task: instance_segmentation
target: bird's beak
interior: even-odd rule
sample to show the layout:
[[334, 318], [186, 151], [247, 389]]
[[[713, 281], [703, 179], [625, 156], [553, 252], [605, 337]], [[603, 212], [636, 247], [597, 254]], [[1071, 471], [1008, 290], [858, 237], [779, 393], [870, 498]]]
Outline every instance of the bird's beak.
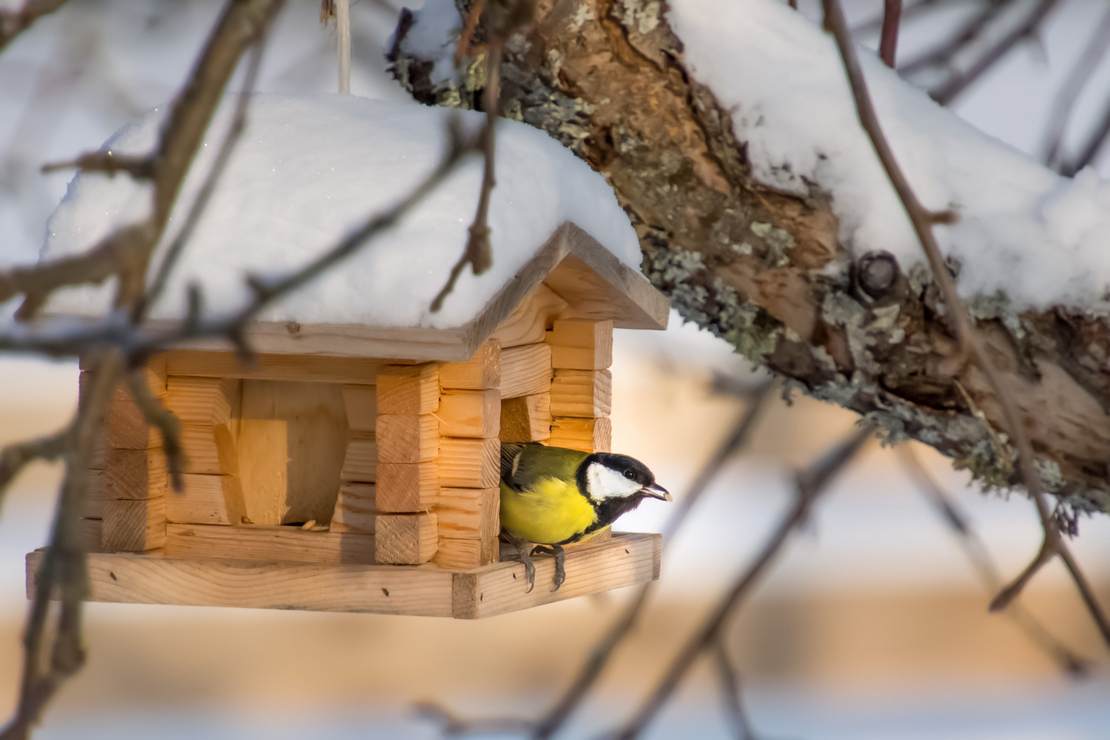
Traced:
[[654, 483], [649, 486], [642, 488], [640, 492], [647, 496], [666, 501], [671, 501], [673, 496], [663, 487]]

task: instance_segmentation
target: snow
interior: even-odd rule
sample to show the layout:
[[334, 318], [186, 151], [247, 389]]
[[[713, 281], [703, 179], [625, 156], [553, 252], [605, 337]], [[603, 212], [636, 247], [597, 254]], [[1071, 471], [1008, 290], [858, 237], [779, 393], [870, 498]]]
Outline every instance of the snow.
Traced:
[[453, 0], [426, 0], [423, 9], [413, 11], [413, 25], [402, 41], [401, 50], [420, 59], [434, 60], [434, 65], [429, 77], [430, 82], [434, 85], [449, 79], [455, 74], [454, 56], [456, 49], [458, 36], [463, 26], [463, 20]]
[[[372, 215], [396, 202], [437, 165], [444, 145], [447, 110], [336, 95], [291, 96], [259, 95], [252, 97], [247, 129], [152, 318], [183, 316], [188, 285], [200, 284], [209, 312], [232, 312], [250, 298], [243, 278], [249, 273], [280, 276], [310, 261]], [[563, 221], [573, 221], [635, 270], [641, 257], [636, 235], [607, 182], [545, 133], [507, 119], [499, 123], [496, 181], [489, 216], [494, 264], [487, 273], [476, 277], [466, 268], [440, 313], [428, 309], [461, 253], [477, 204], [482, 167], [480, 156], [473, 156], [400, 223], [340, 266], [263, 312], [261, 320], [446, 328], [460, 326], [472, 319], [536, 252]], [[44, 259], [84, 251], [120, 225], [143, 219], [149, 206], [149, 187], [123, 176], [77, 175], [48, 224]], [[229, 122], [235, 98], [227, 98], [219, 111], [186, 183], [168, 231], [172, 235], [198, 190]], [[111, 285], [67, 290], [47, 305], [51, 313], [103, 315], [110, 303]], [[115, 153], [144, 153], [155, 145], [164, 107], [123, 129], [104, 145]], [[462, 113], [467, 129], [478, 130], [483, 114]]]
[[[878, 114], [896, 156], [919, 198], [931, 209], [953, 209], [961, 216], [958, 224], [935, 228], [943, 252], [960, 261], [959, 287], [962, 296], [1007, 294], [1014, 308], [1042, 310], [1054, 305], [1090, 310], [1110, 310], [1110, 185], [1088, 170], [1073, 180], [1061, 177], [964, 122], [897, 77], [869, 52], [860, 48], [861, 60]], [[905, 269], [925, 261], [910, 224], [858, 121], [840, 60], [831, 37], [802, 15], [773, 0], [673, 0], [668, 18], [685, 47], [685, 59], [696, 79], [708, 86], [732, 113], [737, 137], [747, 142], [756, 177], [774, 186], [805, 193], [810, 182], [832, 195], [842, 241], [855, 255], [881, 248], [894, 254]]]

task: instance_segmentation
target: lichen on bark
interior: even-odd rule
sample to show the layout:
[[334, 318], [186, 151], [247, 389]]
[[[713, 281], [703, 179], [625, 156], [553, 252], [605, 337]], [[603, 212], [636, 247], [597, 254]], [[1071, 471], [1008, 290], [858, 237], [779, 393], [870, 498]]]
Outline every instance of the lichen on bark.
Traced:
[[[607, 178], [638, 234], [644, 256], [641, 270], [684, 317], [730, 342], [744, 357], [783, 376], [791, 387], [855, 411], [881, 429], [887, 442], [915, 438], [946, 454], [988, 488], [1015, 485], [1014, 451], [1003, 430], [1001, 409], [980, 373], [962, 359], [928, 269], [916, 264], [902, 270], [888, 255], [872, 274], [860, 275], [863, 258], [841, 243], [831, 195], [812, 188], [804, 197], [779, 191], [753, 179], [744, 142], [736, 138], [729, 113], [683, 63], [683, 46], [666, 21], [663, 4], [652, 0], [536, 0], [534, 22], [505, 45], [499, 113], [546, 131]], [[1069, 509], [1110, 512], [1110, 372], [1110, 332], [1103, 317], [1073, 311], [1015, 312], [1003, 296], [979, 296], [969, 303], [994, 361], [1013, 384], [1045, 484]], [[469, 61], [454, 79], [433, 86], [429, 79], [432, 61], [404, 55], [400, 42], [412, 27], [412, 15], [403, 11], [390, 56], [396, 78], [419, 102], [480, 108], [486, 73], [484, 56]], [[464, 19], [470, 13], [471, 0], [455, 0]], [[484, 31], [480, 22], [473, 43], [482, 44]]]

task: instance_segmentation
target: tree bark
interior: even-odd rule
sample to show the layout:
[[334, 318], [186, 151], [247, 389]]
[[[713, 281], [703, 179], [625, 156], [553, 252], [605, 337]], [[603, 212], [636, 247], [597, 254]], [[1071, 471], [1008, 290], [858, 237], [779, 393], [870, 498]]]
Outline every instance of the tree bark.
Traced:
[[[923, 264], [905, 270], [889, 255], [875, 252], [852, 260], [838, 238], [838, 221], [831, 208], [831, 194], [812, 189], [805, 197], [779, 191], [754, 180], [743, 142], [735, 137], [729, 113], [683, 63], [683, 46], [661, 14], [661, 4], [631, 0], [539, 0], [531, 27], [511, 38], [504, 51], [500, 113], [548, 132], [608, 179], [637, 232], [643, 252], [642, 271], [683, 316], [728, 341], [752, 362], [769, 368], [806, 393], [856, 411], [882, 429], [890, 443], [913, 437], [952, 457], [957, 468], [968, 468], [986, 488], [1016, 484], [1015, 452], [1003, 432], [1001, 408], [981, 375], [960, 353], [937, 290]], [[1020, 391], [1017, 401], [1034, 447], [1044, 486], [1061, 500], [1066, 517], [1082, 511], [1110, 512], [1110, 375], [1107, 365], [1110, 331], [1104, 318], [1061, 309], [1016, 315], [986, 298], [969, 302], [983, 338], [998, 367]], [[431, 60], [406, 55], [399, 47], [415, 20], [404, 10], [390, 55], [395, 76], [419, 102], [480, 108], [485, 77], [484, 57], [472, 60], [459, 81], [430, 85]], [[465, 19], [471, 0], [456, 0]], [[473, 43], [482, 43], [480, 22]]]

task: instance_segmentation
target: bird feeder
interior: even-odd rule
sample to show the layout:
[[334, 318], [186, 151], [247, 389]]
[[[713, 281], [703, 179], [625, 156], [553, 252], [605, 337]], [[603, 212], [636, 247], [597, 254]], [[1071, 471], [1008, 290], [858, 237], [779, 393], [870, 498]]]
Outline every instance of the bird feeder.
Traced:
[[[501, 442], [534, 442], [589, 451], [610, 451], [612, 328], [663, 329], [669, 306], [641, 275], [620, 262], [587, 234], [570, 222], [563, 224], [509, 284], [504, 286], [476, 319], [456, 329], [258, 323], [248, 332], [259, 356], [247, 365], [229, 350], [175, 349], [153, 358], [144, 369], [150, 389], [179, 420], [186, 459], [183, 492], [170, 489], [160, 433], [146, 424], [138, 407], [122, 387], [114, 394], [100, 439], [83, 512], [93, 601], [344, 611], [477, 618], [640, 583], [658, 577], [660, 546], [657, 534], [619, 534], [567, 548], [565, 584], [555, 593], [541, 586], [527, 593], [522, 563], [499, 560], [499, 449]], [[537, 584], [551, 583], [553, 559], [537, 559]], [[29, 582], [42, 554], [28, 555]]]

